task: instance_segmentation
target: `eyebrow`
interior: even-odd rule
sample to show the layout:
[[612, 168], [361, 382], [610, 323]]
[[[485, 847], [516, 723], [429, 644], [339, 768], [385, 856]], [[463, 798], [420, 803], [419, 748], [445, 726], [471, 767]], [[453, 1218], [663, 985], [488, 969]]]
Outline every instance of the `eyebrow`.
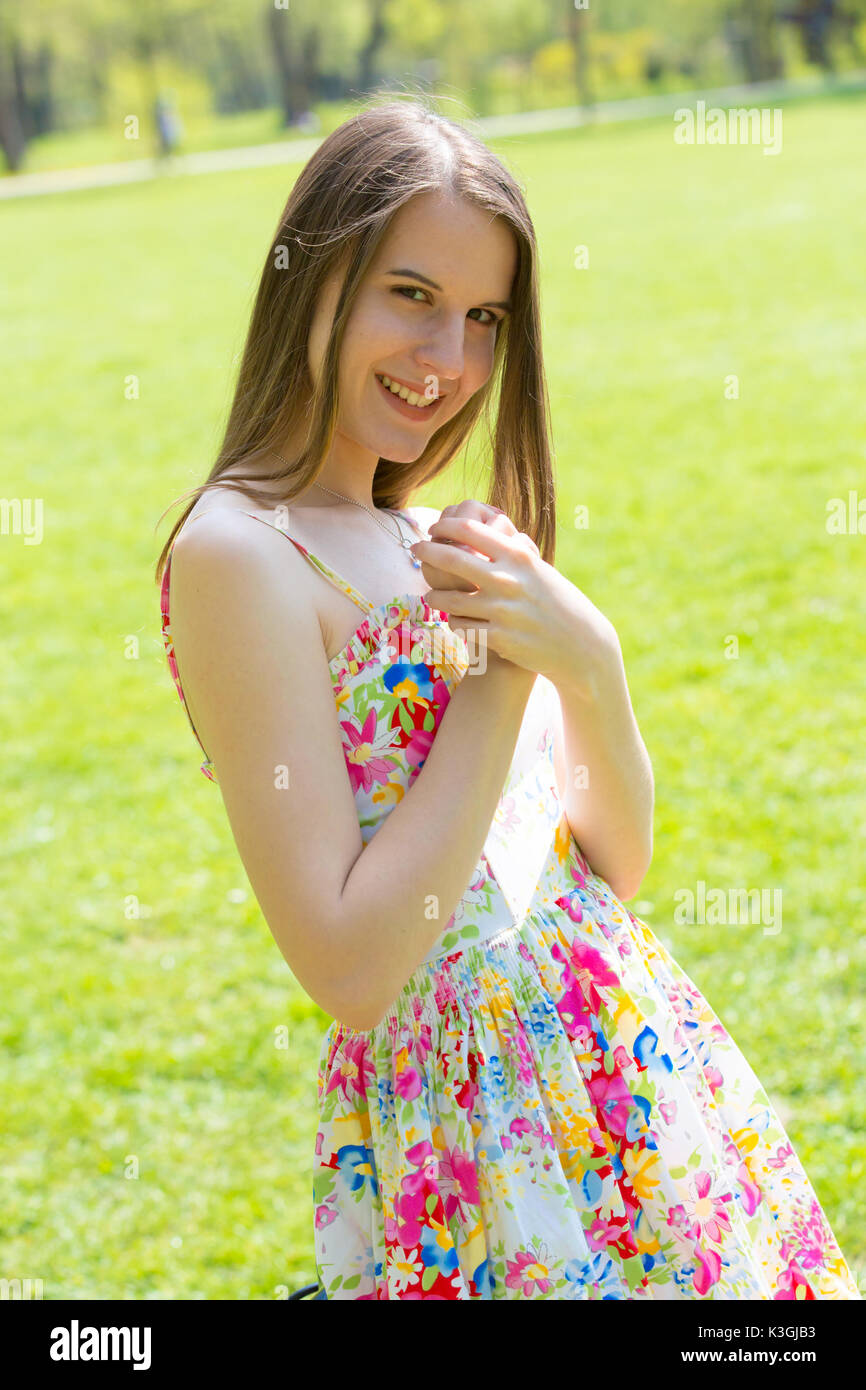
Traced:
[[[432, 288], [441, 292], [442, 287], [416, 270], [405, 268], [400, 268], [387, 271], [384, 274], [395, 276], [404, 276], [414, 278]], [[477, 307], [497, 307], [509, 312], [512, 312], [512, 300], [506, 301], [485, 301]]]

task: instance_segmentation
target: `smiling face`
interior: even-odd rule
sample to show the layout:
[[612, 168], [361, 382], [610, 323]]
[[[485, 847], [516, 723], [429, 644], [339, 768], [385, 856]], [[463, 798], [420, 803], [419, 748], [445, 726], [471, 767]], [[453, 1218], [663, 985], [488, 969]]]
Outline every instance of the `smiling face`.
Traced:
[[[498, 326], [505, 317], [518, 260], [515, 237], [507, 225], [466, 200], [432, 191], [414, 198], [395, 215], [360, 286], [343, 339], [338, 378], [340, 406], [334, 445], [342, 467], [380, 457], [409, 463], [420, 457], [432, 433], [454, 416], [487, 381], [492, 371]], [[309, 363], [315, 381], [318, 377], [342, 280], [342, 272], [333, 275], [323, 288], [310, 334]], [[407, 387], [417, 392], [406, 401]]]

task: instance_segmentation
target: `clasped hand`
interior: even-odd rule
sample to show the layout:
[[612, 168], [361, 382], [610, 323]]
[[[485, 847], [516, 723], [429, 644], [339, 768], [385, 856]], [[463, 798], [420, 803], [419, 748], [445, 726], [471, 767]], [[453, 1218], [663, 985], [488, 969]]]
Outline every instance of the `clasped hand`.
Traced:
[[489, 649], [505, 660], [568, 687], [587, 698], [594, 698], [604, 677], [619, 660], [619, 643], [615, 628], [583, 592], [542, 559], [533, 538], [518, 530], [502, 511], [472, 498], [445, 509], [429, 531], [430, 539], [417, 542], [411, 547], [431, 588], [423, 595], [429, 605], [447, 615], [448, 625], [466, 640], [466, 630], [476, 630]]

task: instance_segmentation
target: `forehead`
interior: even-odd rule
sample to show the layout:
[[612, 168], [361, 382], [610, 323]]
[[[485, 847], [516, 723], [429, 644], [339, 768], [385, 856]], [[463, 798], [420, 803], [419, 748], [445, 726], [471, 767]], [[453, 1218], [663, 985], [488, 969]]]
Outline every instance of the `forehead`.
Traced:
[[395, 214], [381, 242], [372, 267], [378, 274], [395, 267], [415, 269], [440, 284], [446, 292], [463, 288], [476, 296], [483, 291], [482, 299], [507, 298], [517, 266], [517, 248], [513, 231], [503, 219], [458, 196], [431, 191], [415, 197]]

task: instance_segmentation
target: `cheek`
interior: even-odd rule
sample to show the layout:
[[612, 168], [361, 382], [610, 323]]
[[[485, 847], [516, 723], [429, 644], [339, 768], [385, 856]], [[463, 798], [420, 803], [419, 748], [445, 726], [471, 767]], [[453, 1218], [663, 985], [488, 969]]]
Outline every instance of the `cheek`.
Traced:
[[472, 391], [480, 389], [490, 377], [494, 365], [495, 349], [495, 336], [492, 329], [482, 337], [483, 330], [479, 329], [474, 332], [470, 329], [467, 333], [465, 347], [465, 374], [468, 385]]
[[356, 303], [347, 326], [344, 342], [345, 347], [359, 356], [364, 353], [375, 355], [393, 351], [393, 345], [411, 341], [412, 327], [405, 314], [401, 314], [399, 305], [379, 296], [367, 298], [362, 296]]

